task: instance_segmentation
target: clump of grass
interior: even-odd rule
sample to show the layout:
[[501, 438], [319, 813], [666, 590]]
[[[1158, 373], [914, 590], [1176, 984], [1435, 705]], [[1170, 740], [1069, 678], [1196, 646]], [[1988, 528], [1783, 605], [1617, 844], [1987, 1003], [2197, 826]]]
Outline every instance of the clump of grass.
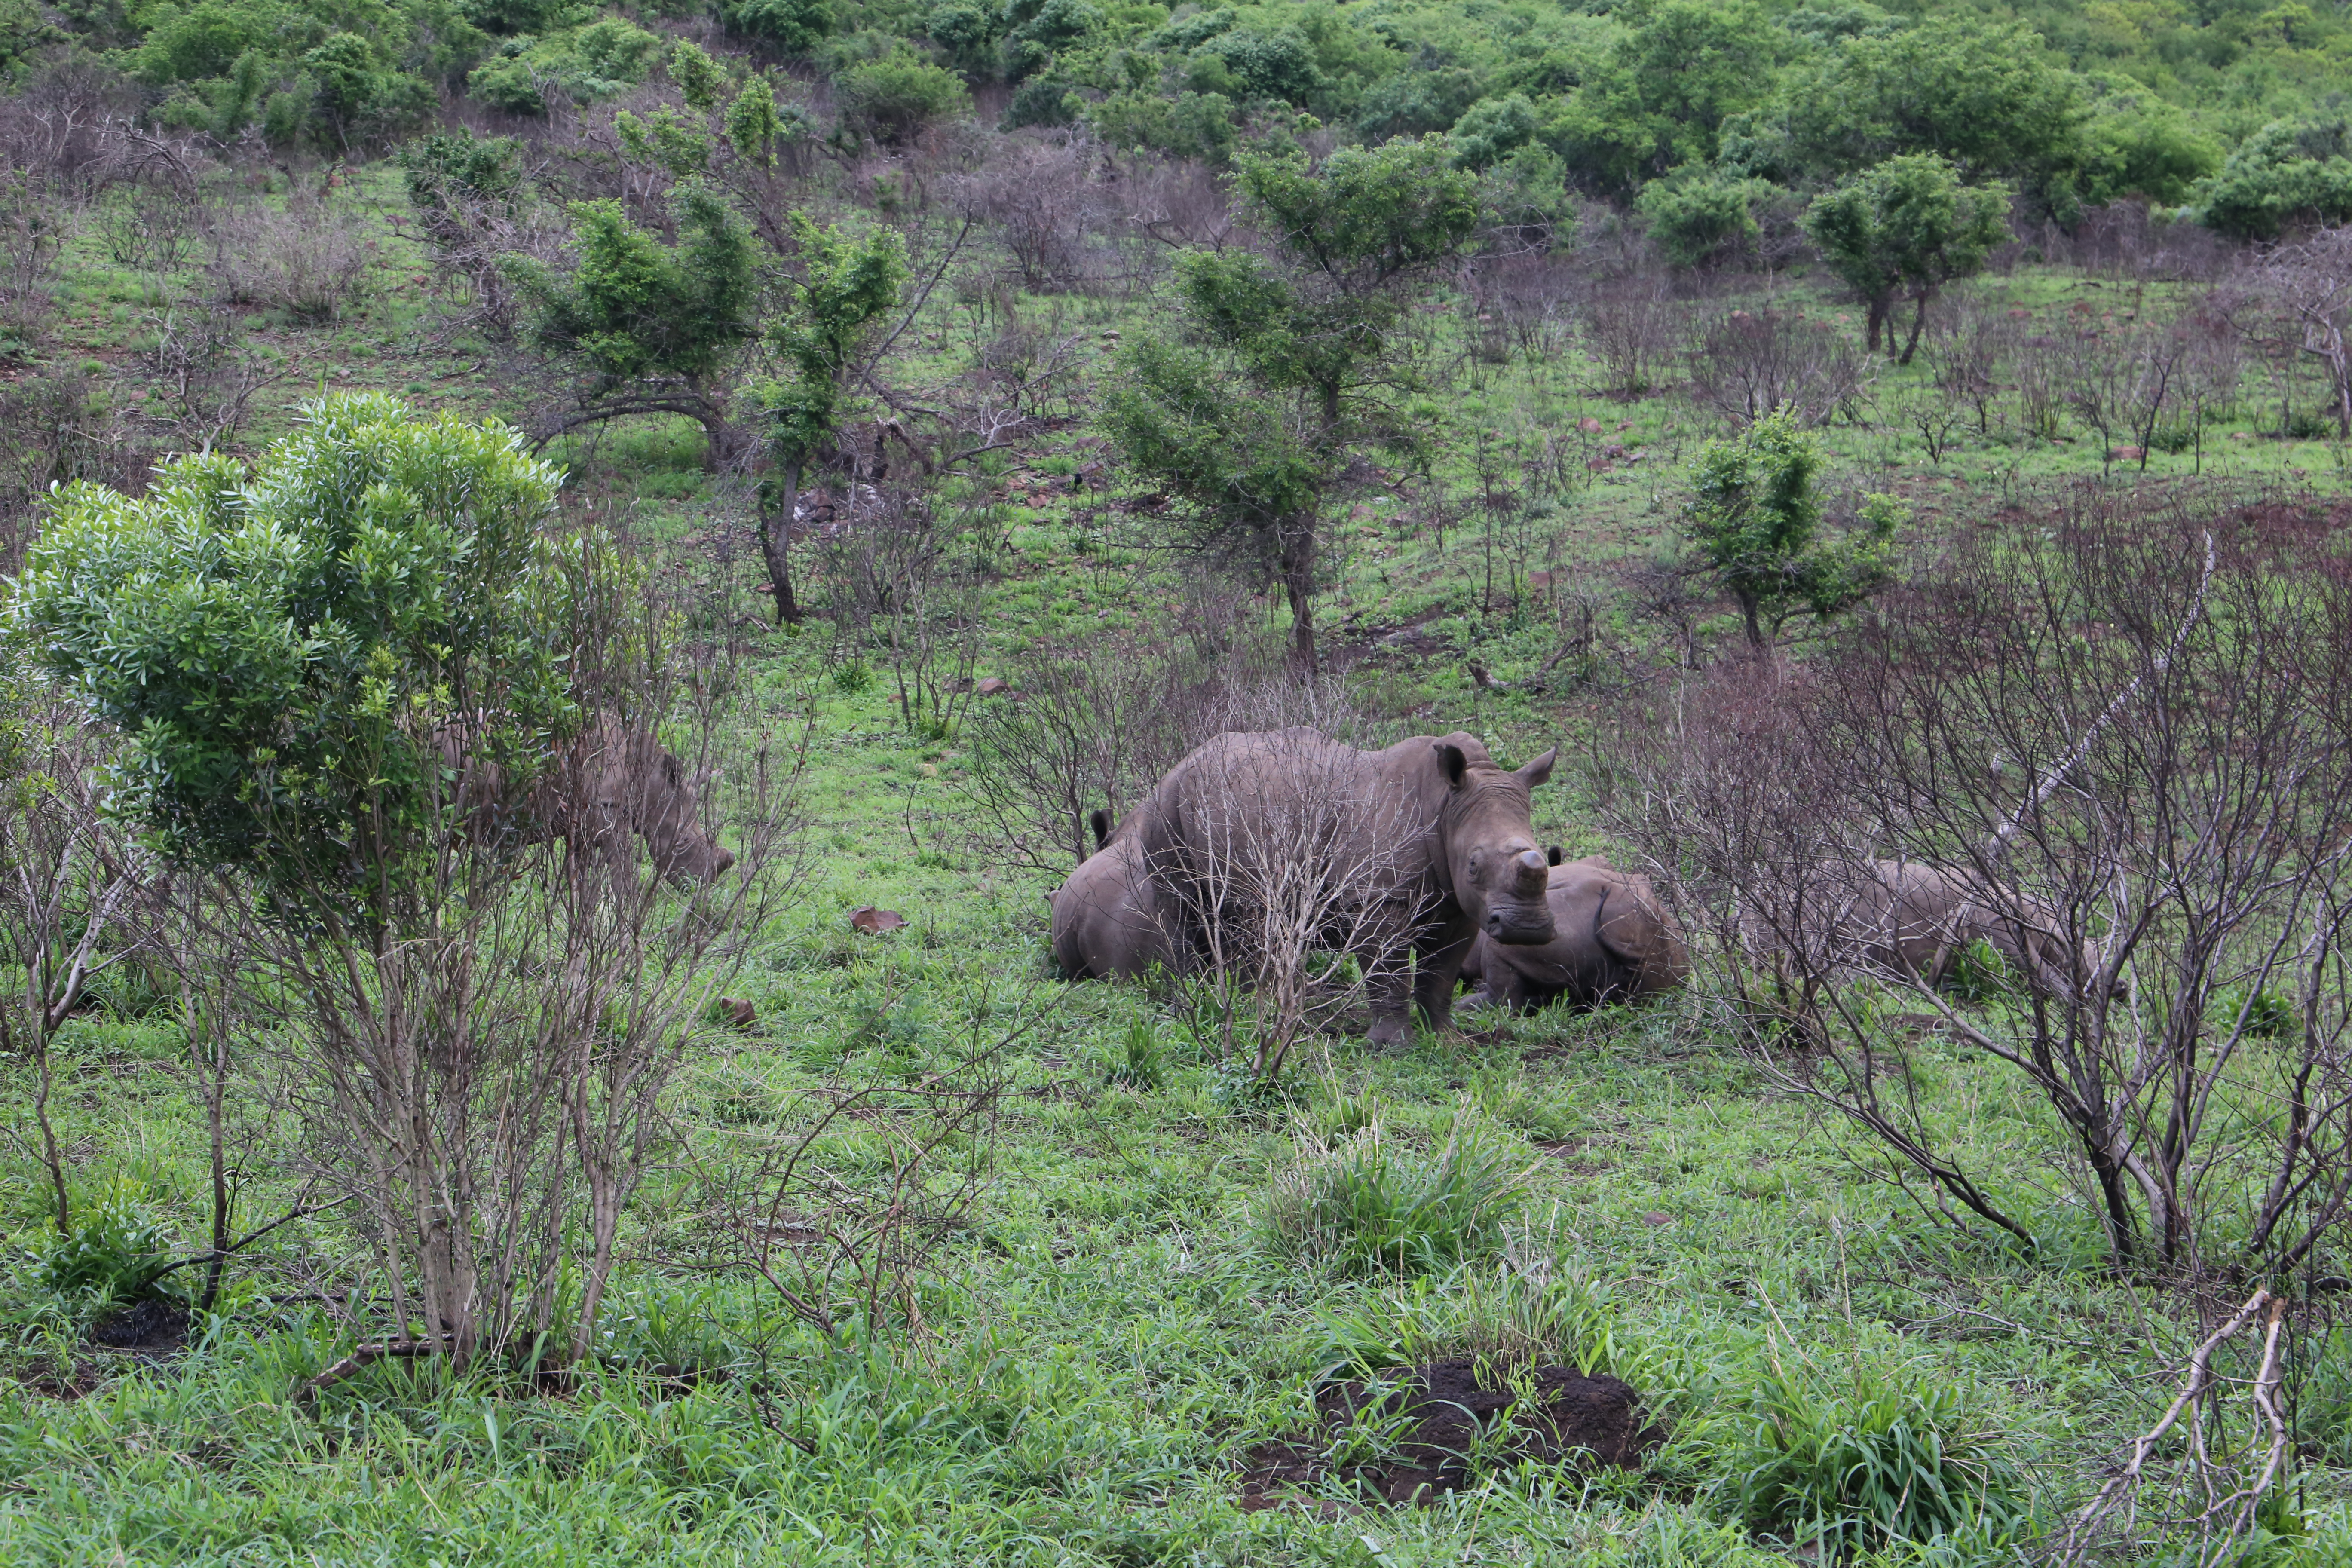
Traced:
[[1975, 1542], [1990, 1550], [2022, 1534], [2027, 1522], [2024, 1479], [1987, 1432], [1971, 1426], [1963, 1391], [1950, 1384], [1918, 1385], [1856, 1362], [1849, 1378], [1835, 1384], [1807, 1368], [1792, 1371], [1776, 1365], [1753, 1395], [1749, 1430], [1736, 1450], [1732, 1482], [1740, 1510], [1750, 1527], [1797, 1544], [1816, 1544], [1834, 1561], [1894, 1546]]
[[58, 1240], [42, 1258], [36, 1275], [38, 1284], [61, 1294], [89, 1293], [110, 1300], [129, 1301], [149, 1296], [170, 1296], [171, 1290], [155, 1277], [170, 1256], [170, 1235], [149, 1216], [130, 1193], [118, 1186], [98, 1204], [85, 1210], [71, 1234]]
[[1428, 1363], [1466, 1354], [1500, 1366], [1568, 1365], [1587, 1375], [1615, 1371], [1622, 1355], [1611, 1331], [1615, 1308], [1605, 1284], [1561, 1268], [1549, 1257], [1526, 1255], [1522, 1237], [1490, 1266], [1468, 1267], [1443, 1279], [1423, 1275], [1323, 1317], [1331, 1360], [1365, 1372]]
[[1954, 955], [1947, 987], [1957, 999], [1979, 1005], [2004, 998], [2018, 993], [2017, 978], [2004, 957], [1991, 943], [1980, 938], [1964, 944]]
[[2224, 989], [2214, 997], [2210, 1016], [2224, 1030], [2234, 1028], [2243, 1016], [2245, 1035], [2254, 1038], [2281, 1042], [2298, 1035], [2303, 1026], [2293, 1002], [2274, 989], [2252, 990], [2244, 985]]
[[1348, 1272], [1437, 1273], [1493, 1251], [1519, 1211], [1528, 1171], [1517, 1167], [1511, 1152], [1457, 1115], [1440, 1150], [1426, 1155], [1398, 1148], [1377, 1118], [1353, 1135], [1332, 1142], [1305, 1125], [1297, 1133], [1297, 1157], [1274, 1182], [1262, 1215], [1262, 1227], [1270, 1250], [1290, 1260], [1328, 1262]]
[[1154, 1020], [1139, 1016], [1129, 1021], [1123, 1039], [1121, 1055], [1111, 1063], [1106, 1074], [1107, 1083], [1153, 1091], [1164, 1086], [1167, 1068], [1166, 1052]]

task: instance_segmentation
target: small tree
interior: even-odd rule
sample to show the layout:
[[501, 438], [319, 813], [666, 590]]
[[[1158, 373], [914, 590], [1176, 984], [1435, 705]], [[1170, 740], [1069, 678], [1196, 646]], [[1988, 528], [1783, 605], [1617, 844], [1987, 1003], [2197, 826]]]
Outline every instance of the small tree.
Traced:
[[778, 477], [761, 487], [760, 536], [780, 624], [802, 618], [790, 574], [789, 539], [804, 469], [832, 447], [837, 435], [845, 374], [874, 321], [898, 303], [908, 273], [904, 241], [896, 231], [877, 227], [859, 240], [794, 214], [791, 218], [804, 267], [802, 279], [787, 286], [787, 312], [769, 328], [769, 342], [789, 368], [788, 376], [766, 379], [754, 385], [753, 395], [767, 413], [766, 440]]
[[751, 238], [721, 196], [704, 185], [685, 183], [673, 195], [679, 239], [671, 245], [629, 221], [617, 200], [574, 203], [577, 261], [570, 272], [559, 272], [531, 257], [509, 256], [505, 268], [535, 311], [530, 333], [538, 344], [579, 361], [590, 374], [576, 412], [560, 420], [545, 436], [611, 418], [657, 413], [684, 415], [705, 427], [708, 462], [716, 467], [730, 445], [729, 374], [742, 345], [758, 334], [759, 264]]
[[642, 869], [604, 782], [625, 759], [589, 740], [646, 725], [665, 712], [664, 679], [724, 685], [666, 637], [677, 616], [630, 615], [629, 574], [598, 542], [546, 540], [559, 479], [499, 426], [416, 420], [393, 398], [327, 399], [250, 474], [226, 457], [180, 458], [137, 500], [89, 485], [68, 490], [23, 579], [15, 611], [51, 677], [121, 735], [111, 773], [115, 805], [168, 862], [211, 874], [260, 982], [246, 991], [288, 1069], [281, 1088], [310, 1119], [316, 1175], [363, 1206], [390, 1293], [392, 1336], [362, 1356], [446, 1352], [456, 1360], [526, 1348], [562, 1363], [551, 1338], [562, 1293], [577, 1287], [572, 1355], [586, 1350], [624, 1205], [661, 1131], [656, 1101], [685, 1047], [688, 1020], [728, 968], [707, 962], [744, 920], [765, 837], [753, 833], [729, 889], [680, 910]]
[[1903, 509], [1893, 496], [1865, 495], [1854, 533], [1835, 544], [1820, 540], [1823, 510], [1814, 484], [1822, 457], [1815, 441], [1800, 427], [1792, 410], [1784, 405], [1729, 439], [1709, 443], [1692, 468], [1696, 493], [1684, 510], [1684, 522], [1697, 548], [1739, 605], [1751, 647], [1763, 649], [1789, 617], [1801, 611], [1825, 621], [1874, 591], [1886, 578], [1885, 556]]
[[1864, 299], [1867, 308], [1866, 346], [1875, 352], [1885, 332], [1890, 355], [1895, 352], [1888, 319], [1898, 296], [1916, 301], [1916, 314], [1898, 362], [1907, 365], [1916, 349], [1931, 299], [1946, 284], [1979, 272], [1991, 251], [2010, 237], [2005, 218], [2010, 193], [2000, 184], [1965, 187], [1954, 164], [1933, 153], [1894, 157], [1815, 200], [1806, 216], [1805, 228], [1832, 269]]
[[1410, 441], [1400, 423], [1381, 420], [1381, 393], [1410, 384], [1398, 336], [1406, 285], [1455, 253], [1474, 232], [1478, 216], [1475, 176], [1454, 166], [1454, 149], [1442, 136], [1339, 151], [1317, 167], [1299, 156], [1243, 156], [1235, 181], [1246, 217], [1268, 241], [1267, 252], [1187, 250], [1178, 263], [1187, 345], [1146, 336], [1124, 353], [1104, 421], [1133, 465], [1189, 504], [1197, 543], [1253, 552], [1280, 577], [1292, 611], [1296, 651], [1311, 671], [1318, 663], [1313, 612], [1320, 502], [1359, 438]]

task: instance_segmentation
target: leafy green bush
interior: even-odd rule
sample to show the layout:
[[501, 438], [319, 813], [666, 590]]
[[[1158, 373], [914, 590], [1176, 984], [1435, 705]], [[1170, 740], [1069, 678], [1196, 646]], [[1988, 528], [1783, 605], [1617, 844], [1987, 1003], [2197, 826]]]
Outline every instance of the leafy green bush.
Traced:
[[500, 717], [483, 735], [484, 752], [520, 769], [581, 721], [551, 627], [564, 604], [552, 546], [540, 532], [553, 512], [557, 471], [527, 457], [511, 430], [447, 418], [420, 419], [390, 396], [356, 394], [310, 404], [304, 424], [251, 468], [222, 453], [182, 458], [161, 467], [142, 497], [79, 484], [62, 493], [10, 606], [48, 674], [127, 738], [112, 767], [116, 802], [170, 858], [249, 867], [270, 888], [335, 903], [344, 917], [373, 918], [383, 889], [352, 879], [354, 857], [396, 853], [443, 821], [438, 715], [482, 710]]
[[2191, 202], [2196, 221], [2236, 238], [2274, 238], [2287, 225], [2301, 222], [2339, 223], [2352, 216], [2352, 120], [2339, 116], [2327, 120], [2273, 122], [2258, 131], [2231, 153], [2216, 175], [2200, 184]]
[[806, 55], [835, 30], [836, 24], [832, 6], [824, 0], [740, 0], [725, 7], [722, 14], [729, 26], [739, 32], [763, 39], [787, 54]]
[[2210, 1016], [2215, 1026], [2224, 1030], [2235, 1029], [2242, 1013], [2245, 1017], [2244, 1029], [2247, 1035], [2259, 1039], [2284, 1040], [2299, 1033], [2302, 1024], [2293, 1002], [2274, 990], [2265, 989], [2251, 992], [2243, 985], [2224, 990], [2213, 997]]
[[1756, 240], [1760, 230], [1752, 210], [1753, 204], [1770, 187], [1763, 181], [1738, 177], [1715, 170], [1693, 170], [1677, 177], [1654, 182], [1643, 188], [1635, 205], [1648, 226], [1649, 235], [1671, 264], [1692, 268], [1727, 258]]
[[1902, 1542], [1923, 1544], [1972, 1536], [1990, 1544], [2020, 1536], [2027, 1525], [2024, 1479], [1987, 1433], [1970, 1428], [1963, 1391], [1947, 1383], [1916, 1389], [1882, 1372], [1857, 1364], [1849, 1385], [1833, 1386], [1819, 1376], [1777, 1369], [1763, 1381], [1751, 1403], [1752, 1423], [1732, 1462], [1737, 1506], [1751, 1528], [1798, 1543], [1816, 1543], [1836, 1557]]
[[1458, 1116], [1449, 1127], [1443, 1148], [1425, 1157], [1397, 1149], [1377, 1120], [1344, 1142], [1329, 1142], [1302, 1130], [1296, 1163], [1276, 1178], [1261, 1219], [1265, 1239], [1276, 1255], [1297, 1261], [1327, 1261], [1349, 1272], [1440, 1272], [1493, 1249], [1520, 1206], [1525, 1172], [1516, 1167], [1512, 1152]]
[[619, 95], [645, 79], [661, 46], [659, 37], [625, 21], [608, 17], [588, 26], [541, 37], [520, 35], [500, 45], [496, 55], [473, 70], [467, 81], [467, 92], [479, 101], [509, 113], [535, 116], [548, 112], [547, 92], [559, 91], [577, 102], [585, 103]]
[[157, 1269], [170, 1259], [170, 1237], [127, 1193], [118, 1188], [85, 1215], [72, 1235], [56, 1242], [40, 1261], [35, 1277], [43, 1287], [65, 1294], [91, 1293], [120, 1301], [169, 1293], [168, 1288], [152, 1279]]
[[933, 122], [969, 111], [970, 97], [961, 79], [953, 71], [920, 60], [909, 53], [897, 53], [886, 58], [851, 65], [834, 79], [845, 125], [886, 144], [904, 144]]

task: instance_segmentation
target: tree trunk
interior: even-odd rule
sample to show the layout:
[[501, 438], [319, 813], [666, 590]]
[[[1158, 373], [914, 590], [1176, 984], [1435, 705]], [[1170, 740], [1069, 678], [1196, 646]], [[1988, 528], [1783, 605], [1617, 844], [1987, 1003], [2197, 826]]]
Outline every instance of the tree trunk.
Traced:
[[1868, 301], [1866, 321], [1866, 352], [1875, 353], [1879, 349], [1891, 309], [1891, 300], [1884, 296], [1873, 298]]
[[1923, 292], [1916, 296], [1916, 309], [1906, 342], [1897, 362], [1899, 365], [1907, 367], [1911, 363], [1923, 331], [1932, 292]]
[[1312, 604], [1315, 569], [1315, 538], [1311, 524], [1294, 528], [1285, 544], [1281, 564], [1286, 595], [1294, 617], [1294, 649], [1309, 677], [1320, 675]]
[[779, 625], [799, 625], [803, 616], [794, 595], [789, 563], [790, 530], [797, 510], [797, 498], [800, 486], [800, 468], [794, 464], [787, 468], [784, 477], [774, 489], [775, 508], [763, 503], [758, 534], [769, 575]]
[[1744, 616], [1746, 631], [1751, 646], [1759, 651], [1765, 647], [1766, 642], [1759, 618], [1760, 605], [1759, 596], [1752, 592], [1735, 590], [1735, 595]]

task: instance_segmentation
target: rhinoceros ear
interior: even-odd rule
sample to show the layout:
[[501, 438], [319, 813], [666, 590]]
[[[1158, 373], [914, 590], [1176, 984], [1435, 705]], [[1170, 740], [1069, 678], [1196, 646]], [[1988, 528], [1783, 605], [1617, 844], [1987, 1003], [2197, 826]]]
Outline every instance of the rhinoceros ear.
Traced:
[[1097, 851], [1107, 847], [1113, 825], [1112, 814], [1107, 809], [1097, 808], [1089, 815], [1089, 823], [1096, 840]]
[[1559, 750], [1555, 747], [1517, 770], [1519, 777], [1530, 790], [1546, 783], [1549, 776], [1558, 754]]
[[1460, 788], [1465, 777], [1468, 764], [1466, 756], [1461, 748], [1448, 742], [1436, 742], [1433, 747], [1442, 769], [1453, 788]]

